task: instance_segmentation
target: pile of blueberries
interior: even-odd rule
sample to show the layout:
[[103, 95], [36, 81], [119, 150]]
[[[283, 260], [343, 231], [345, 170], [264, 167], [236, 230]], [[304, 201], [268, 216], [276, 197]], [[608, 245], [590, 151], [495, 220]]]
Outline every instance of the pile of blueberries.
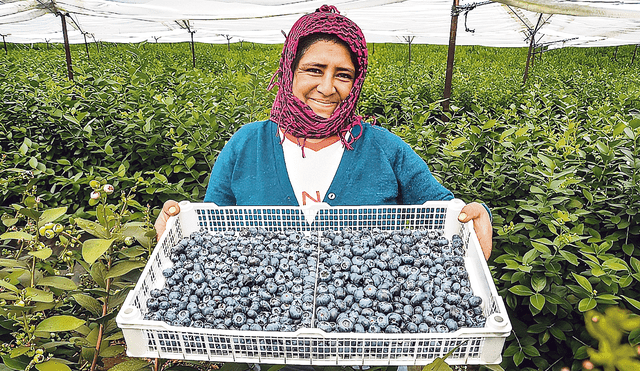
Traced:
[[166, 280], [164, 288], [150, 290], [145, 319], [163, 321], [173, 325], [199, 328], [289, 332], [304, 327], [316, 327], [326, 332], [385, 333], [445, 333], [455, 331], [462, 327], [484, 327], [486, 319], [483, 315], [481, 297], [473, 295], [464, 262], [464, 246], [461, 237], [455, 234], [450, 241], [443, 236], [441, 230], [407, 229], [388, 231], [377, 229], [354, 230], [347, 228], [337, 231], [327, 230], [318, 235], [307, 235], [297, 230], [271, 231], [261, 228], [247, 228], [239, 231], [209, 232], [205, 231], [195, 232], [170, 249], [170, 259], [174, 265], [161, 271]]

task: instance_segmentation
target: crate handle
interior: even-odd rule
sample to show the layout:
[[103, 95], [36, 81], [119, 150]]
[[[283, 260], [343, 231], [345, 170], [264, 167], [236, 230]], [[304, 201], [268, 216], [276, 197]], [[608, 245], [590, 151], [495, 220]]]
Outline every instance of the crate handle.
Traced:
[[326, 338], [327, 333], [322, 330], [315, 328], [301, 328], [294, 332], [296, 336], [319, 336], [323, 338]]

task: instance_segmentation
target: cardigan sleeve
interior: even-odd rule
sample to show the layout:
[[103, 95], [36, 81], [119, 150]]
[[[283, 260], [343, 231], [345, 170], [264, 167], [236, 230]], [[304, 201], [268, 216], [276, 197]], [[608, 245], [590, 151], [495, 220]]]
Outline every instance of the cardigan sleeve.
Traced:
[[237, 153], [236, 148], [237, 136], [233, 136], [225, 145], [217, 157], [212, 170], [205, 196], [204, 202], [212, 202], [220, 206], [231, 206], [236, 205], [236, 199], [231, 187], [233, 174], [237, 159]]
[[427, 201], [442, 200], [449, 200], [454, 198], [454, 194], [437, 181], [431, 172], [427, 164], [409, 145], [396, 135], [383, 128], [375, 127], [371, 127], [374, 131], [378, 133], [378, 142], [379, 148], [384, 151], [394, 171], [398, 185], [399, 199], [401, 204], [421, 204]]

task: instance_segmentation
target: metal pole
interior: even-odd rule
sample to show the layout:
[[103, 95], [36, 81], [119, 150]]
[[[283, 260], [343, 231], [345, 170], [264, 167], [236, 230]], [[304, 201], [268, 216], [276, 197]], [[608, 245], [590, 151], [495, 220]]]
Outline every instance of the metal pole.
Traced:
[[532, 53], [532, 51], [534, 43], [534, 35], [533, 30], [530, 36], [530, 42], [526, 63], [523, 80], [523, 84], [525, 84], [527, 80], [528, 76], [528, 72]]
[[[451, 91], [453, 68], [455, 52], [455, 45], [457, 28], [458, 16], [458, 12], [457, 8], [459, 4], [459, 0], [453, 0], [452, 14], [451, 21], [450, 34], [448, 52], [446, 74], [445, 81], [443, 105], [443, 112], [449, 112]], [[443, 115], [443, 121], [448, 121], [447, 117]]]
[[633, 64], [636, 56], [637, 50], [640, 45], [640, 44], [636, 44], [631, 62], [631, 64]]
[[90, 60], [90, 56], [88, 46], [86, 35], [86, 33], [83, 33], [85, 44], [86, 52], [88, 60]]
[[[2, 35], [4, 47], [5, 53], [7, 56], [8, 52], [7, 46], [6, 42], [5, 37], [7, 35]], [[635, 58], [635, 54], [634, 52], [634, 56]]]
[[193, 68], [195, 68], [196, 64], [195, 56], [194, 39], [194, 35], [195, 31], [190, 31], [191, 37], [191, 48], [192, 56]]
[[543, 14], [541, 13], [538, 20], [536, 27], [534, 29], [530, 29], [530, 43], [527, 58], [524, 75], [523, 80], [523, 84], [525, 84], [528, 77], [528, 73], [530, 62], [532, 55], [532, 50], [534, 46], [535, 42], [535, 36], [539, 27], [541, 27], [541, 23]]
[[66, 60], [68, 72], [68, 76], [69, 80], [73, 81], [73, 73], [71, 59], [70, 49], [67, 30], [66, 22], [65, 18], [65, 14], [61, 13], [57, 13], [61, 18], [63, 32], [65, 52], [66, 56]]

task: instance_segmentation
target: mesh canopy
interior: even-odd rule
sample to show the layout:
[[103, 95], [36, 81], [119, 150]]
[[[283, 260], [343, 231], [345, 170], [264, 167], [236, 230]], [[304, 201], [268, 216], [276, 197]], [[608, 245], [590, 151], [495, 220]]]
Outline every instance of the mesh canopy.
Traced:
[[[405, 37], [413, 37], [412, 43], [435, 44], [448, 44], [452, 4], [452, 0], [337, 0], [333, 1], [251, 0], [194, 0], [186, 1], [164, 0], [0, 0], [0, 32], [7, 42], [20, 43], [47, 42], [62, 42], [63, 38], [59, 12], [70, 14], [71, 19], [67, 18], [70, 43], [82, 43], [86, 41], [129, 42], [183, 42], [191, 40], [191, 31], [196, 42], [221, 43], [244, 41], [262, 43], [282, 43], [284, 39], [281, 30], [286, 32], [301, 15], [311, 12], [327, 2], [338, 7], [341, 13], [356, 22], [362, 29], [368, 42], [405, 42]], [[499, 2], [475, 2], [460, 0], [462, 9], [458, 23], [457, 44], [508, 47], [528, 46], [528, 27], [535, 27], [542, 12], [544, 23], [537, 34], [536, 43], [549, 43], [565, 40], [555, 46], [608, 46], [640, 43], [640, 0], [498, 0]]]

